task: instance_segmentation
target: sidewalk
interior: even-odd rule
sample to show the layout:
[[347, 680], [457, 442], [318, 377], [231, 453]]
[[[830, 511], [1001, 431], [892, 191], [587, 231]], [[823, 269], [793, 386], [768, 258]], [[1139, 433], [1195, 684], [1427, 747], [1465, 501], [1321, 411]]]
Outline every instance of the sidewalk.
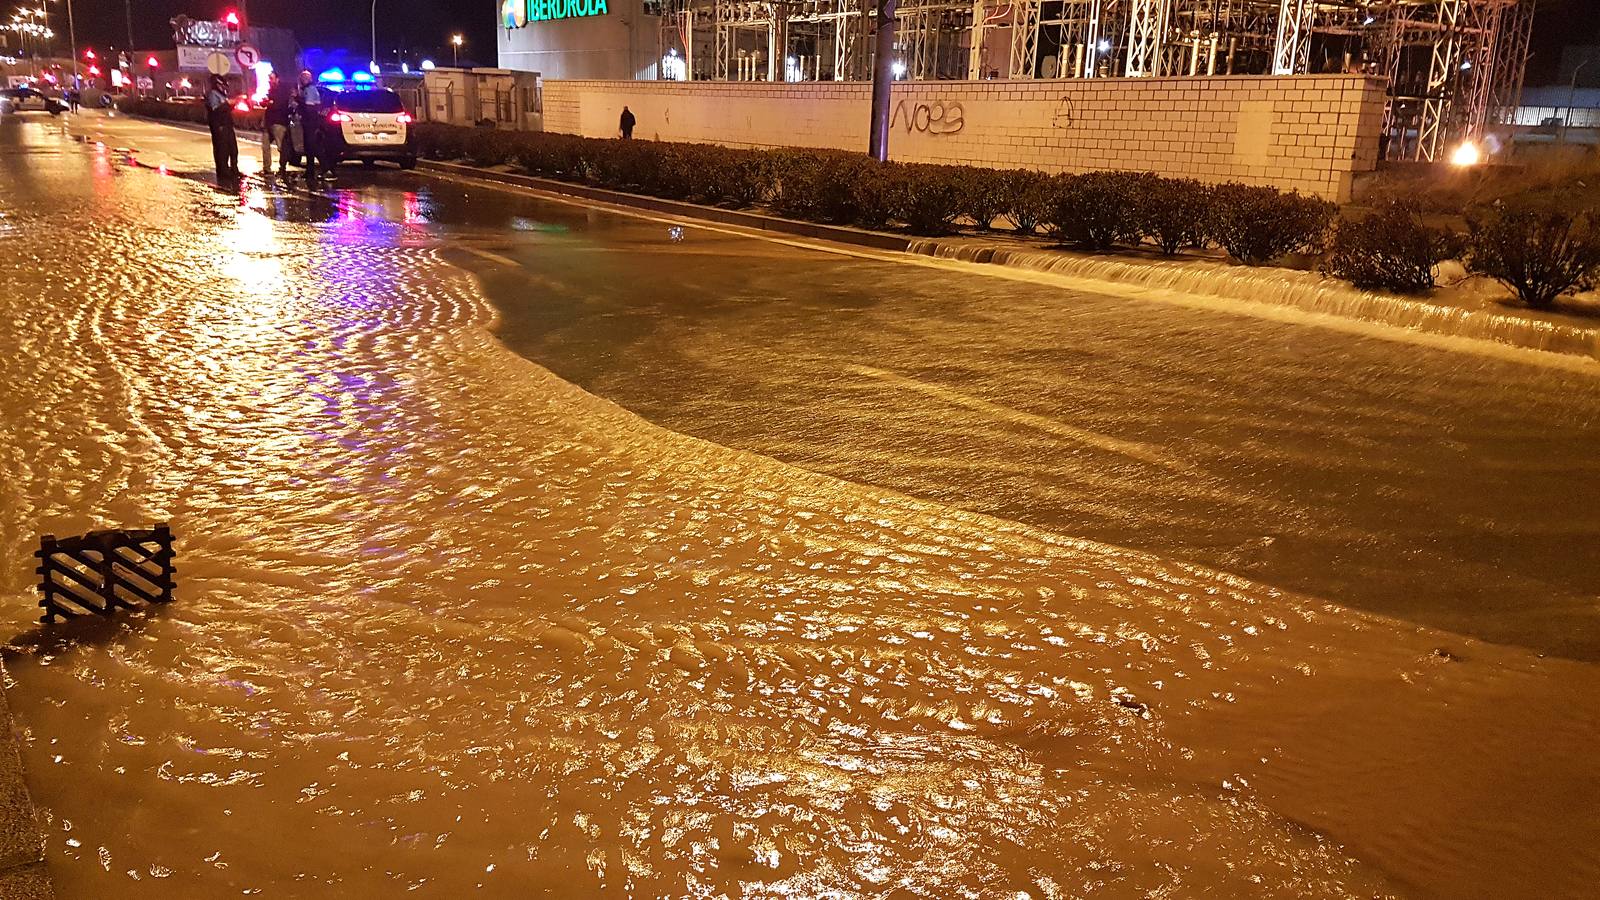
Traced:
[[17, 733], [4, 693], [0, 691], [0, 725], [9, 739], [0, 743], [0, 900], [47, 900], [54, 896], [46, 864], [43, 860], [43, 840], [37, 811], [26, 786], [22, 764], [16, 743]]

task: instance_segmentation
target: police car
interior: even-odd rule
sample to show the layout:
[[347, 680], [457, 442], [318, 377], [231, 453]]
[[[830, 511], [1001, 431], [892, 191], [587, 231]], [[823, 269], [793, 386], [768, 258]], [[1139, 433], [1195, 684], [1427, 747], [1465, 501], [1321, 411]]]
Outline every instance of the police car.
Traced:
[[0, 111], [9, 112], [36, 109], [44, 110], [56, 115], [66, 110], [68, 105], [59, 98], [44, 93], [27, 85], [0, 90]]
[[326, 119], [323, 129], [325, 147], [329, 160], [335, 163], [357, 159], [368, 165], [384, 160], [396, 163], [403, 169], [414, 169], [417, 157], [415, 136], [412, 128], [413, 118], [394, 91], [377, 87], [338, 87], [323, 85], [323, 113]]

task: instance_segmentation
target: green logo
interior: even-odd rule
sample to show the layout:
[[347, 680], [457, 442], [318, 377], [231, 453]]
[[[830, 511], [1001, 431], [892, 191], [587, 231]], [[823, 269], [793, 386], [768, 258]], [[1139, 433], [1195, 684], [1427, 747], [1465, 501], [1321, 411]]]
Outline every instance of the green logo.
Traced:
[[605, 15], [608, 11], [607, 0], [505, 0], [501, 7], [502, 23], [507, 28], [519, 27], [528, 23]]

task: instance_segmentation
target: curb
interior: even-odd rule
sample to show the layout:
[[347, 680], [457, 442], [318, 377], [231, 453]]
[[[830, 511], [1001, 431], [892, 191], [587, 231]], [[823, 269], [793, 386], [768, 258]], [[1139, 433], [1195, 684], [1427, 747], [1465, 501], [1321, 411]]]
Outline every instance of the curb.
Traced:
[[0, 691], [0, 725], [8, 739], [0, 742], [0, 900], [50, 900], [54, 894], [44, 854], [44, 840], [39, 813], [26, 786], [16, 727], [4, 695]]
[[461, 164], [419, 159], [417, 165], [420, 170], [521, 187], [583, 199], [765, 231], [777, 232], [882, 250], [905, 252], [911, 249], [913, 239], [892, 234], [788, 219], [759, 213], [706, 206], [508, 172], [493, 171]]

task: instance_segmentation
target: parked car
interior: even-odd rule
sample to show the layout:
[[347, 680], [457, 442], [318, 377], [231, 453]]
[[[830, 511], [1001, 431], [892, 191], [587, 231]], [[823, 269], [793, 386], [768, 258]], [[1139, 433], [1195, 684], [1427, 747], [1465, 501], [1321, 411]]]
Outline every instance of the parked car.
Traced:
[[0, 91], [0, 112], [17, 112], [32, 109], [49, 111], [52, 115], [57, 115], [67, 109], [67, 105], [59, 98], [47, 95], [34, 88], [28, 87], [15, 87]]
[[370, 166], [381, 160], [397, 163], [403, 169], [415, 168], [417, 156], [415, 135], [411, 127], [413, 120], [397, 93], [389, 89], [368, 87], [328, 89], [332, 102], [325, 101], [327, 123], [324, 132], [329, 157], [334, 163], [357, 159]]

